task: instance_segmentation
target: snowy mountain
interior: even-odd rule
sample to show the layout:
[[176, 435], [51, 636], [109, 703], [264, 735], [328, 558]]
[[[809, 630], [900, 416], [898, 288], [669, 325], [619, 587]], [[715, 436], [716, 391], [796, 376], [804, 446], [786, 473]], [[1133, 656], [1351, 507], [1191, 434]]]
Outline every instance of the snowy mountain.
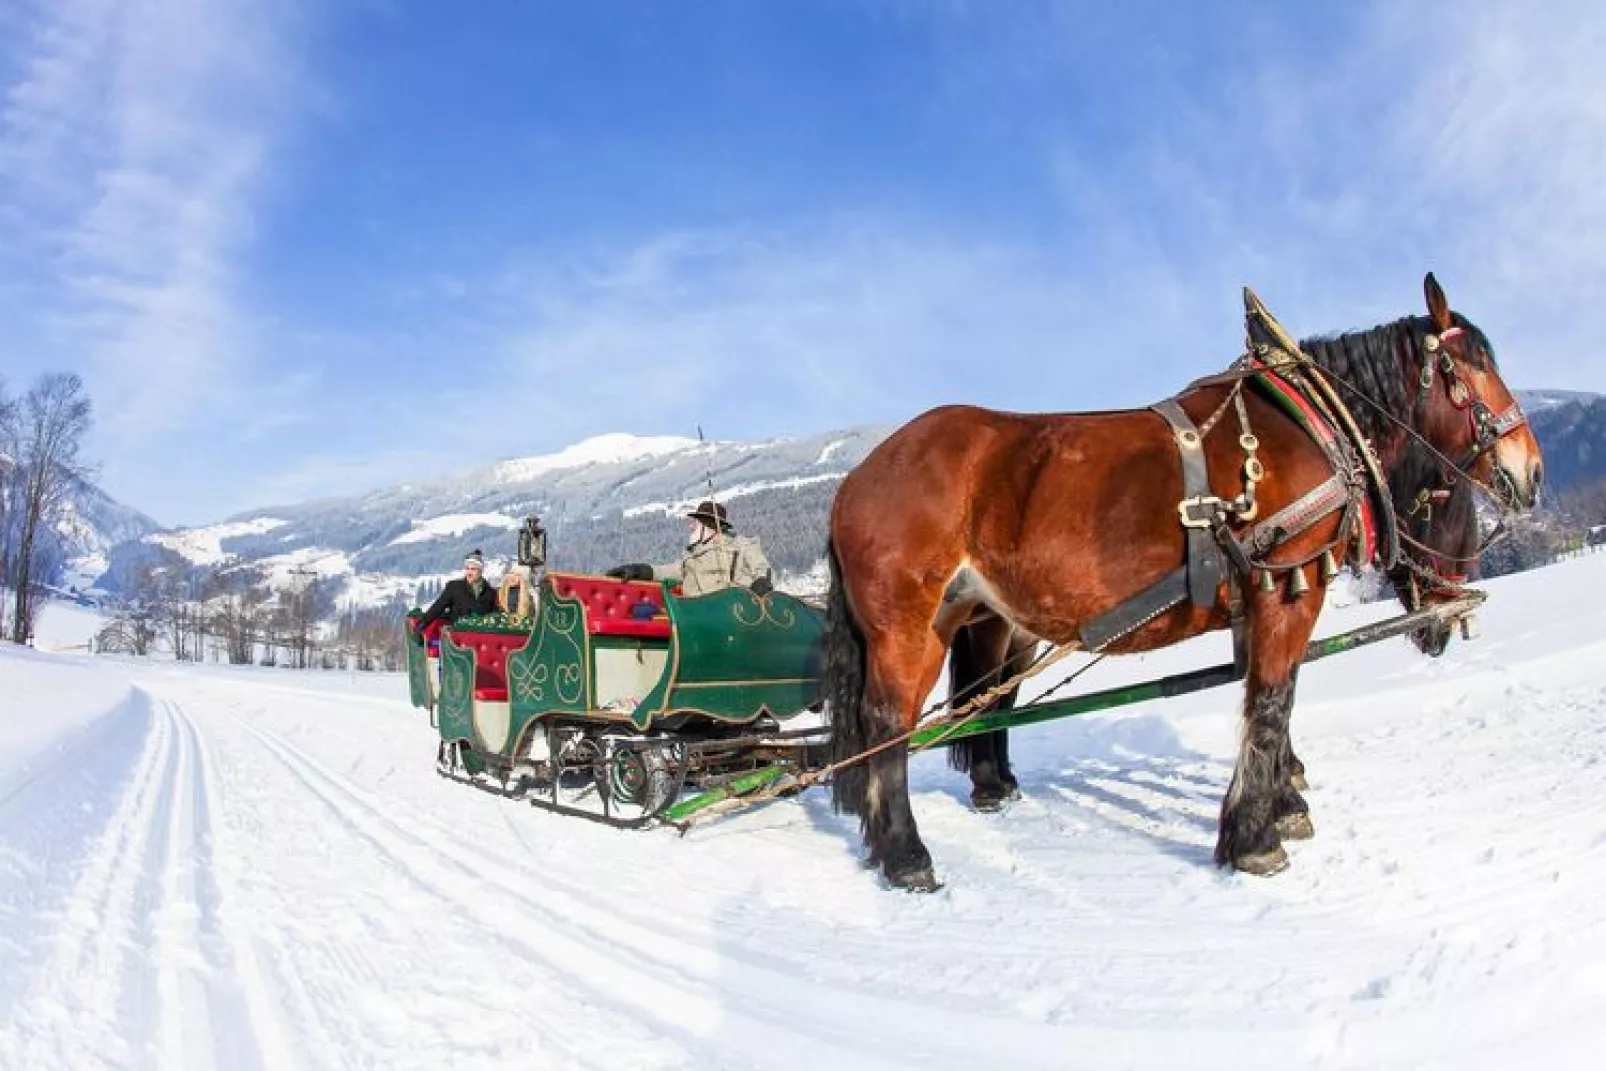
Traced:
[[1606, 396], [1576, 392], [1539, 392], [1550, 404], [1532, 405], [1526, 393], [1521, 397], [1544, 454], [1547, 487], [1556, 492], [1564, 492], [1583, 484], [1606, 479]]
[[[145, 514], [112, 498], [91, 482], [79, 479], [69, 492], [61, 518], [47, 535], [43, 555], [46, 566], [47, 584], [53, 583], [66, 591], [82, 591], [89, 588], [106, 569], [110, 552], [115, 548], [161, 530], [161, 525]], [[8, 460], [0, 457], [0, 469]]]
[[886, 434], [886, 429], [856, 428], [797, 439], [706, 443], [686, 438], [603, 434], [548, 455], [512, 459], [364, 494], [254, 510], [208, 526], [149, 534], [115, 549], [109, 560], [105, 584], [125, 588], [143, 565], [165, 564], [197, 572], [232, 563], [262, 568], [275, 588], [314, 574], [327, 585], [332, 605], [372, 605], [398, 595], [412, 596], [421, 581], [457, 574], [463, 555], [474, 547], [505, 564], [514, 554], [516, 531], [525, 515], [540, 515], [548, 531], [551, 565], [564, 570], [600, 570], [625, 561], [671, 560], [685, 535], [681, 515], [714, 490], [741, 531], [759, 535], [776, 570], [796, 575], [812, 568], [822, 554], [826, 512], [839, 480]]
[[74, 556], [104, 554], [117, 545], [162, 529], [159, 523], [143, 513], [112, 498], [91, 482], [79, 481], [69, 497], [66, 515], [57, 527], [65, 550]]
[[1525, 412], [1531, 417], [1552, 409], [1574, 403], [1587, 404], [1602, 398], [1602, 395], [1592, 392], [1572, 390], [1518, 390], [1516, 395]]

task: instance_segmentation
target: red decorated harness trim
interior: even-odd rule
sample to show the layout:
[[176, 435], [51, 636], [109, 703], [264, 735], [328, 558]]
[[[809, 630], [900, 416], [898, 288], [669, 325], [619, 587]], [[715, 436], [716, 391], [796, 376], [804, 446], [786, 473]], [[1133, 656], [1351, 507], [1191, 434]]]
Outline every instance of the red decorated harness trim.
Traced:
[[[1257, 373], [1257, 380], [1289, 414], [1303, 428], [1330, 454], [1342, 454], [1343, 441], [1339, 433], [1314, 405], [1293, 384], [1257, 356], [1250, 361]], [[1354, 558], [1360, 563], [1370, 563], [1377, 553], [1378, 539], [1374, 511], [1369, 494], [1362, 494], [1360, 500], [1358, 535], [1360, 542]], [[1342, 500], [1332, 508], [1343, 505]]]

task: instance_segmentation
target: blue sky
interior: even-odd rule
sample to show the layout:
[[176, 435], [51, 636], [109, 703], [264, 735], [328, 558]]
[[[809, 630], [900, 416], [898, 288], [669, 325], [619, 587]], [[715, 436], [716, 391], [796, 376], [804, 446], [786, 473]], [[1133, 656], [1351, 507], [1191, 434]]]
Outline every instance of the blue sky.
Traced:
[[756, 438], [903, 420], [944, 401], [1056, 411], [1145, 404], [1230, 361], [1242, 337], [1238, 288], [1249, 283], [1298, 334], [1369, 325], [1419, 310], [1425, 270], [1490, 334], [1517, 386], [1605, 390], [1606, 8], [1560, 0], [1535, 19], [1526, 2], [1265, 4], [699, 0], [484, 4], [182, 0], [51, 0], [0, 4], [0, 370], [13, 392], [44, 370], [80, 371], [98, 406], [91, 451], [109, 492], [170, 524], [206, 522], [254, 506], [376, 487], [616, 431]]

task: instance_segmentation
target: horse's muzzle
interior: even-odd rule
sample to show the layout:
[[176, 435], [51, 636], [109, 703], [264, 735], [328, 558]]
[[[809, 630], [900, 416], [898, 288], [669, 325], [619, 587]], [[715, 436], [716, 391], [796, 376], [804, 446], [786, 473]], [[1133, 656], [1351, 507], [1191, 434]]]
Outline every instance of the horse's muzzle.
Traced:
[[1504, 465], [1497, 465], [1494, 474], [1494, 489], [1503, 506], [1515, 513], [1529, 513], [1537, 506], [1543, 481], [1543, 465], [1535, 460], [1526, 474], [1520, 476]]
[[1452, 636], [1452, 628], [1447, 622], [1435, 621], [1410, 634], [1410, 639], [1422, 653], [1435, 658], [1442, 656], [1448, 647]]

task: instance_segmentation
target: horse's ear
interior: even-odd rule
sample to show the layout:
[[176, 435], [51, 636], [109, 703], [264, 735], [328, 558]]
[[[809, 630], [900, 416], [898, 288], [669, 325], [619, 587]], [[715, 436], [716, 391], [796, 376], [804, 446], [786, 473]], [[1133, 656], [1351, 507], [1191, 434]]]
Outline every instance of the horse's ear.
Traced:
[[1429, 313], [1438, 331], [1442, 333], [1453, 328], [1453, 320], [1448, 300], [1433, 274], [1428, 272], [1424, 281], [1424, 289]]

